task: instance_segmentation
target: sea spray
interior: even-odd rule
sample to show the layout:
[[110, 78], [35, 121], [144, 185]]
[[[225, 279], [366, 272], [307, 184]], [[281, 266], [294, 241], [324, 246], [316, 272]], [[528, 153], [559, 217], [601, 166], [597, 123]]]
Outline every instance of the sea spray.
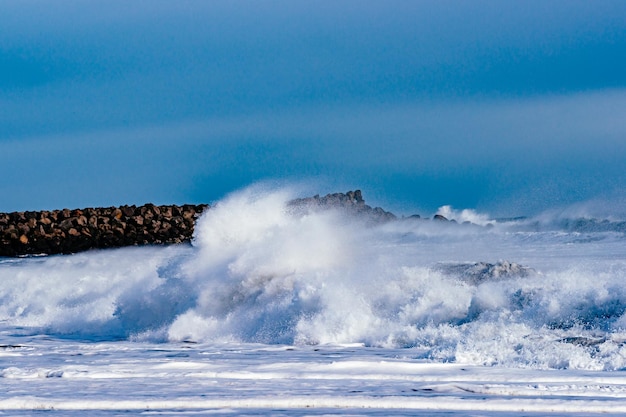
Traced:
[[351, 270], [345, 267], [356, 261], [357, 239], [364, 229], [356, 218], [348, 226], [340, 214], [331, 210], [299, 216], [292, 216], [284, 205], [290, 196], [283, 192], [260, 195], [246, 190], [216, 205], [209, 215], [201, 218], [197, 225], [196, 256], [181, 267], [187, 280], [192, 281], [199, 291], [198, 303], [192, 312], [177, 319], [169, 332], [170, 338], [195, 338], [197, 330], [206, 336], [207, 329], [200, 326], [184, 326], [187, 316], [197, 323], [199, 316], [207, 318], [206, 324], [215, 330], [214, 338], [232, 338], [269, 343], [294, 341], [297, 322], [302, 317], [313, 314], [320, 308], [320, 292]]
[[295, 196], [289, 190], [267, 191], [249, 189], [233, 194], [200, 217], [192, 246], [130, 248], [89, 252], [76, 255], [4, 260], [0, 264], [0, 320], [3, 331], [18, 334], [42, 334], [98, 340], [221, 342], [247, 342], [291, 345], [361, 343], [370, 346], [403, 348], [415, 358], [504, 366], [547, 368], [618, 369], [626, 366], [626, 290], [623, 284], [626, 277], [625, 237], [619, 230], [577, 231], [547, 227], [533, 219], [499, 222], [484, 214], [470, 212], [489, 226], [411, 219], [374, 223], [334, 208], [295, 213], [285, 204]]
[[490, 219], [488, 215], [479, 213], [473, 210], [469, 209], [464, 209], [459, 211], [452, 208], [452, 206], [446, 205], [439, 208], [436, 214], [442, 216], [448, 220], [453, 220], [459, 223], [469, 223], [482, 226], [490, 225], [494, 225], [497, 221]]

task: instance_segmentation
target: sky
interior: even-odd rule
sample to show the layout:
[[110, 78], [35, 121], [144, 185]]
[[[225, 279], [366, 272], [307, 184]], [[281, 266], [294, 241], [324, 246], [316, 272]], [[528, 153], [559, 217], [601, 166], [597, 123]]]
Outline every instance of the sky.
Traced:
[[290, 184], [304, 195], [362, 189], [367, 202], [403, 214], [432, 213], [441, 205], [476, 209], [502, 216], [529, 215], [591, 201], [624, 207], [626, 184], [626, 11], [625, 1], [408, 1], [235, 1], [1, 0], [0, 15], [0, 211], [13, 211], [152, 203], [160, 204], [211, 203], [236, 190], [260, 182], [270, 187]]

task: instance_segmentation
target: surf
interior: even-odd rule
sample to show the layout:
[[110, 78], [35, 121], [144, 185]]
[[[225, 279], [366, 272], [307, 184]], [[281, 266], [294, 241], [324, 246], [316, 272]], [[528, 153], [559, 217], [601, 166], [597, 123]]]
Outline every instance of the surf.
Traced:
[[253, 187], [234, 193], [215, 204], [198, 219], [191, 245], [153, 246], [93, 251], [70, 255], [0, 260], [0, 328], [13, 335], [48, 335], [85, 340], [123, 340], [138, 342], [252, 343], [298, 345], [361, 344], [366, 346], [409, 349], [414, 357], [436, 361], [521, 367], [611, 370], [624, 368], [626, 353], [626, 292], [622, 284], [626, 277], [625, 238], [620, 219], [587, 219], [587, 223], [558, 216], [497, 220], [485, 213], [443, 207], [435, 214], [448, 215], [448, 221], [409, 217], [377, 222], [339, 207], [308, 206], [297, 210], [290, 203], [300, 197], [291, 188], [267, 189]]

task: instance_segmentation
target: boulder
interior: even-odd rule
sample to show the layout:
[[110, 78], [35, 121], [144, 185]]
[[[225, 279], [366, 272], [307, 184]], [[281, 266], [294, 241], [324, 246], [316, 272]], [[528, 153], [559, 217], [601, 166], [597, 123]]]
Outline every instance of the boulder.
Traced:
[[435, 269], [446, 275], [452, 276], [468, 283], [476, 285], [486, 281], [494, 281], [506, 279], [526, 277], [536, 272], [533, 269], [510, 261], [503, 260], [495, 263], [480, 262], [470, 263], [442, 263], [437, 265]]
[[362, 194], [360, 190], [356, 190], [343, 193], [328, 194], [323, 197], [316, 195], [312, 197], [295, 199], [287, 203], [287, 207], [290, 212], [295, 215], [302, 215], [316, 211], [334, 209], [342, 211], [352, 216], [363, 218], [370, 223], [380, 223], [395, 220], [396, 216], [392, 213], [386, 211], [379, 207], [373, 208], [365, 204]]

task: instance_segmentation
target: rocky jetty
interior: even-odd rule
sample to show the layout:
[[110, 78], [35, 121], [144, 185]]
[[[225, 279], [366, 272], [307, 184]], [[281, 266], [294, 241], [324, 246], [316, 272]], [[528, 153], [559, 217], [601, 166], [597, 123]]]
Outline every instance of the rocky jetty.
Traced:
[[[68, 209], [48, 211], [31, 211], [7, 213], [0, 213], [0, 257], [12, 257], [34, 255], [70, 254], [87, 250], [151, 244], [174, 244], [190, 241], [193, 235], [195, 220], [204, 210], [208, 209], [209, 205], [170, 205], [158, 206], [150, 204], [139, 206], [127, 206], [102, 208]], [[311, 211], [330, 209], [339, 209], [364, 218], [368, 221], [377, 223], [396, 219], [395, 215], [379, 207], [373, 208], [365, 204], [360, 190], [292, 200], [286, 204], [294, 214], [304, 214]]]
[[192, 238], [196, 218], [209, 205], [166, 205], [158, 206], [150, 204], [139, 206], [127, 206], [103, 208], [69, 209], [46, 211], [31, 211], [7, 213], [0, 213], [0, 256], [9, 257], [44, 254], [69, 254], [91, 249], [108, 248], [137, 245], [182, 243]]
[[295, 199], [286, 204], [293, 214], [305, 214], [312, 211], [316, 211], [328, 209], [336, 209], [343, 210], [349, 214], [356, 215], [374, 223], [384, 222], [397, 219], [394, 214], [386, 211], [379, 207], [372, 208], [364, 202], [361, 190], [357, 190], [344, 193], [338, 193], [328, 194], [322, 197], [316, 195], [312, 197]]
[[[70, 209], [47, 211], [31, 211], [7, 213], [0, 213], [0, 257], [11, 257], [35, 255], [69, 254], [87, 250], [151, 244], [174, 244], [190, 241], [193, 235], [195, 220], [210, 205], [161, 205], [146, 204], [141, 206], [127, 206], [102, 208]], [[359, 189], [342, 193], [336, 193], [296, 199], [287, 203], [287, 208], [293, 215], [304, 215], [308, 213], [330, 209], [339, 210], [364, 220], [371, 225], [396, 220], [396, 215], [379, 207], [372, 207], [366, 204]], [[481, 265], [473, 265], [465, 274], [481, 276], [483, 269], [487, 268], [487, 276], [491, 273], [500, 273], [501, 266]], [[425, 221], [418, 214], [402, 219]], [[433, 220], [448, 221], [445, 217], [436, 214]]]

